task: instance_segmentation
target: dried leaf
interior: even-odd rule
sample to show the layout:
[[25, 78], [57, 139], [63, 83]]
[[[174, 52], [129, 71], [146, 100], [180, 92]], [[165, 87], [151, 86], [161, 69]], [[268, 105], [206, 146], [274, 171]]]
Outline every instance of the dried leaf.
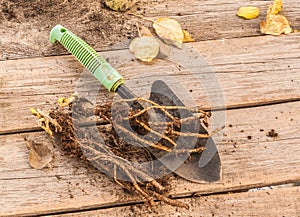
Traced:
[[150, 29], [144, 26], [139, 26], [139, 29], [140, 37], [145, 36], [153, 36], [153, 34], [152, 34]]
[[277, 15], [280, 11], [281, 13], [282, 7], [282, 0], [274, 0], [273, 5], [269, 6], [269, 8], [267, 14], [270, 15], [270, 14]]
[[195, 39], [193, 38], [192, 37], [188, 31], [184, 30], [183, 31], [184, 37], [183, 41], [184, 43], [191, 42], [195, 42]]
[[292, 27], [291, 29], [290, 24], [286, 17], [278, 14], [282, 9], [282, 0], [274, 0], [274, 4], [270, 6], [267, 13], [266, 21], [261, 21], [260, 26], [261, 33], [266, 34], [275, 35], [275, 36], [283, 34], [289, 34], [293, 32]]
[[282, 15], [274, 15], [270, 14], [267, 19], [266, 21], [262, 21], [260, 25], [261, 32], [264, 34], [277, 35], [285, 34], [289, 34], [293, 31], [291, 27], [290, 28], [290, 24], [286, 17]]
[[129, 48], [130, 52], [134, 54], [136, 58], [144, 62], [150, 62], [157, 56], [159, 52], [160, 46], [156, 39], [153, 37], [148, 36], [144, 36], [142, 37], [136, 38], [131, 41]]
[[26, 144], [26, 146], [29, 151], [29, 162], [30, 166], [36, 169], [42, 169], [48, 166], [49, 168], [50, 166], [50, 164], [49, 164], [52, 160], [53, 159], [51, 150], [45, 145], [43, 144], [35, 143], [34, 141], [30, 141], [26, 139], [25, 138]]
[[160, 18], [153, 23], [153, 27], [155, 30], [158, 36], [163, 39], [165, 43], [173, 45], [181, 49], [184, 38], [184, 34], [180, 24], [175, 20], [174, 19], [166, 18]]
[[127, 10], [134, 5], [137, 1], [138, 0], [105, 0], [105, 4], [111, 9], [115, 11], [125, 11]]
[[249, 7], [241, 7], [238, 9], [237, 16], [247, 19], [253, 19], [258, 17], [260, 12], [259, 9], [259, 8], [251, 6], [247, 6]]

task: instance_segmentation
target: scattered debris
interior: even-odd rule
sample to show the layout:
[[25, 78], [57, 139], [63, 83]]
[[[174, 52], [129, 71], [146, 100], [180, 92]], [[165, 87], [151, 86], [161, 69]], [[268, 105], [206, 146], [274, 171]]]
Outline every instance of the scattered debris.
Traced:
[[246, 6], [248, 7], [241, 7], [238, 9], [237, 16], [247, 19], [254, 19], [258, 17], [260, 12], [259, 8], [251, 6]]
[[267, 13], [266, 21], [262, 21], [260, 24], [260, 29], [262, 34], [268, 34], [277, 36], [283, 34], [289, 34], [293, 32], [289, 22], [285, 16], [278, 14], [282, 9], [282, 0], [274, 0], [274, 1], [273, 5], [269, 6]]
[[[187, 30], [183, 30], [180, 24], [175, 20], [170, 18], [162, 17], [156, 20], [156, 21], [145, 17], [140, 15], [132, 14], [134, 13], [129, 13], [129, 14], [153, 23], [153, 27], [157, 36], [162, 40], [156, 40], [159, 44], [160, 51], [160, 55], [165, 59], [165, 52], [161, 50], [165, 50], [164, 44], [172, 45], [178, 48], [182, 48], [182, 43], [193, 42], [195, 41]], [[131, 43], [135, 45], [137, 42], [138, 46], [135, 48], [132, 48], [131, 52], [135, 54], [136, 53], [141, 53], [142, 58], [138, 58], [136, 55], [136, 58], [141, 60], [145, 62], [151, 62], [158, 54], [154, 58], [153, 55], [157, 50], [157, 43], [154, 42], [155, 37], [152, 33], [150, 29], [144, 26], [138, 27], [139, 33], [139, 38], [143, 38]], [[152, 37], [152, 39], [149, 38], [146, 40], [145, 36]], [[147, 44], [147, 48], [146, 48], [141, 44]], [[148, 51], [150, 51], [149, 59], [148, 57]], [[151, 39], [151, 43], [146, 42]], [[151, 49], [151, 44], [155, 46]]]
[[151, 62], [158, 54], [160, 49], [160, 45], [156, 39], [154, 37], [150, 36], [141, 36], [143, 37], [136, 38], [131, 41], [129, 48], [130, 52], [133, 53], [136, 58], [144, 62]]
[[278, 137], [279, 134], [273, 129], [270, 129], [272, 130], [268, 132], [267, 135], [269, 137], [273, 138]]
[[137, 1], [138, 0], [106, 0], [104, 1], [106, 6], [107, 6], [111, 9], [115, 11], [125, 11], [131, 8]]
[[27, 140], [27, 138], [24, 138], [25, 142], [26, 142], [26, 146], [29, 151], [29, 162], [30, 166], [34, 168], [39, 170], [44, 168], [47, 167], [51, 168], [50, 163], [53, 158], [51, 150], [45, 145], [40, 143], [37, 143], [31, 140]]
[[175, 20], [173, 19], [163, 17], [158, 19], [153, 23], [153, 28], [154, 28], [157, 34], [165, 43], [173, 45], [179, 48], [181, 48], [183, 43], [184, 38], [184, 34], [180, 24]]

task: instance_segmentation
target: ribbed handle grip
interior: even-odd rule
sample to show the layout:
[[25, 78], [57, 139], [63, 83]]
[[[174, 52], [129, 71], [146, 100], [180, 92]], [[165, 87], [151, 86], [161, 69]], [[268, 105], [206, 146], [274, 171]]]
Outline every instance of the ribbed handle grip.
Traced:
[[58, 41], [72, 54], [77, 58], [79, 62], [85, 66], [109, 91], [115, 92], [119, 86], [124, 83], [124, 79], [105, 59], [97, 54], [97, 52], [84, 41], [80, 38], [64, 27], [60, 25], [56, 25], [52, 30], [50, 34], [50, 40], [52, 44]]

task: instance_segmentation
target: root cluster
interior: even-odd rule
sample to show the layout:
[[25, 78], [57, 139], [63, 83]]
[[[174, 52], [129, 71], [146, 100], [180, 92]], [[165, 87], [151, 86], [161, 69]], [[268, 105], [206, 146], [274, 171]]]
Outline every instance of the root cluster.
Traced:
[[[202, 145], [190, 147], [185, 144], [178, 144], [177, 137], [188, 137], [196, 140], [208, 138], [212, 135], [207, 133], [203, 134], [192, 132], [182, 132], [181, 127], [185, 124], [191, 123], [191, 127], [196, 123], [206, 125], [210, 116], [209, 112], [177, 106], [162, 106], [152, 101], [142, 98], [138, 98], [130, 100], [123, 100], [114, 104], [110, 103], [104, 103], [94, 106], [86, 100], [72, 96], [72, 100], [66, 99], [62, 106], [52, 109], [47, 112], [43, 112], [39, 110], [32, 109], [32, 113], [38, 118], [39, 124], [50, 136], [58, 138], [61, 142], [63, 149], [70, 155], [79, 157], [87, 160], [95, 167], [105, 174], [111, 177], [117, 184], [130, 191], [135, 193], [151, 206], [155, 199], [163, 201], [168, 204], [180, 207], [188, 208], [188, 205], [168, 197], [168, 192], [170, 188], [167, 177], [157, 179], [155, 176], [155, 171], [168, 170], [162, 165], [146, 164], [149, 166], [144, 168], [139, 168], [140, 163], [152, 161], [158, 157], [168, 153], [174, 154], [175, 157], [181, 154], [196, 154], [201, 153], [204, 149]], [[151, 119], [149, 114], [152, 112], [159, 114], [164, 119]], [[180, 117], [180, 111], [187, 111], [194, 114], [189, 117]], [[97, 117], [96, 125], [88, 123], [91, 117]], [[133, 103], [140, 105], [144, 105], [139, 107], [127, 105]], [[126, 127], [129, 123], [130, 128]], [[99, 140], [99, 134], [102, 139]]]

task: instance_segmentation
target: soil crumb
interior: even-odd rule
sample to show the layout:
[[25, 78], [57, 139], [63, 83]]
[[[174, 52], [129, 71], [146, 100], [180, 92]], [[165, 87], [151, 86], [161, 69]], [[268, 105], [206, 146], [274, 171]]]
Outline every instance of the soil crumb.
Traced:
[[270, 129], [272, 130], [268, 132], [267, 135], [269, 137], [274, 138], [278, 137], [279, 134], [273, 129]]

